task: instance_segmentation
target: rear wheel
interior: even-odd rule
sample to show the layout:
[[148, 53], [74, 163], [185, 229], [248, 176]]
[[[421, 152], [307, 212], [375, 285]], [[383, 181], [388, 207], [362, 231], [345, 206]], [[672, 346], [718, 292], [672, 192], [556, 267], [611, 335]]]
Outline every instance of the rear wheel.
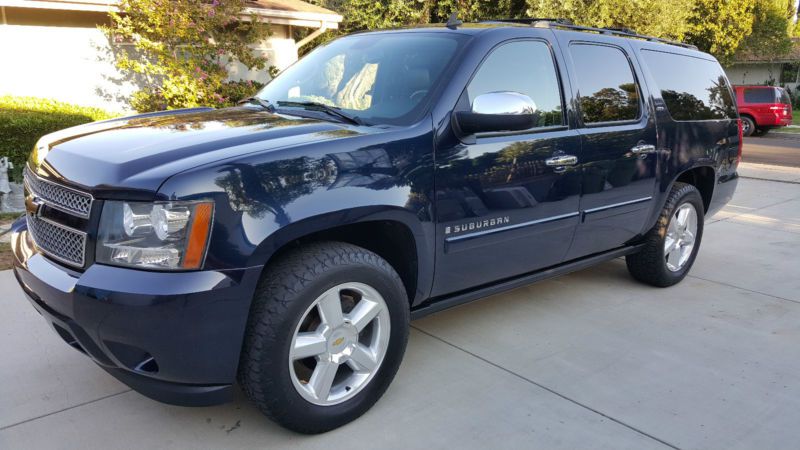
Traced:
[[631, 275], [638, 280], [659, 287], [671, 286], [681, 281], [687, 274], [693, 264], [700, 246], [703, 230], [704, 208], [699, 191], [692, 185], [676, 182], [673, 187], [656, 224], [645, 237], [643, 250], [626, 257], [626, 264]]
[[386, 261], [370, 251], [346, 243], [328, 242], [312, 244], [287, 255], [268, 269], [254, 297], [240, 364], [239, 379], [246, 394], [267, 416], [287, 428], [304, 433], [320, 433], [339, 427], [357, 418], [369, 409], [387, 389], [400, 365], [408, 337], [409, 309], [404, 287], [398, 275]]
[[751, 136], [756, 131], [756, 127], [755, 123], [751, 117], [745, 116], [741, 116], [742, 126], [742, 132], [743, 136]]

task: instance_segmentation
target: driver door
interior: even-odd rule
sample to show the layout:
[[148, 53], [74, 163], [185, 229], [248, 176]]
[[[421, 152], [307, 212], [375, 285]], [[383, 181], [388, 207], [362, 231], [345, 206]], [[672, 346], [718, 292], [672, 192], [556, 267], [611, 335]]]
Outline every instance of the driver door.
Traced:
[[579, 210], [580, 176], [573, 164], [557, 165], [552, 162], [579, 158], [580, 136], [568, 126], [564, 99], [555, 55], [548, 41], [535, 39], [507, 41], [496, 47], [483, 61], [459, 101], [455, 112], [470, 110], [476, 97], [486, 93], [512, 92], [528, 96], [535, 103], [537, 118], [531, 128], [523, 131], [480, 133], [436, 149], [436, 190], [437, 252], [434, 296], [455, 292], [554, 265], [563, 261], [580, 218]]

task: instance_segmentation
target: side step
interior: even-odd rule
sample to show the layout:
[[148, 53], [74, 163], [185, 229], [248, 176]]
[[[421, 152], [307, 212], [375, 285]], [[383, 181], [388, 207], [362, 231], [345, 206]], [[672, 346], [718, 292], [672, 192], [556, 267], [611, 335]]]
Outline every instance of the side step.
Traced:
[[643, 246], [639, 244], [620, 248], [564, 263], [550, 268], [524, 275], [472, 290], [448, 296], [431, 299], [411, 310], [411, 319], [415, 320], [440, 311], [464, 304], [481, 298], [500, 293], [543, 280], [556, 277], [587, 268], [606, 261], [637, 252]]

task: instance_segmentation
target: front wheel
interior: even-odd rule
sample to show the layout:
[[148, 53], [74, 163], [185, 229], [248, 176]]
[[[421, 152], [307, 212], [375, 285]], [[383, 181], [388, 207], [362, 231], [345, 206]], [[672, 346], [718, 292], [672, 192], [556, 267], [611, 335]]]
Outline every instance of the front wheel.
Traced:
[[303, 433], [320, 433], [339, 427], [357, 418], [369, 409], [387, 389], [398, 369], [406, 346], [409, 329], [409, 305], [404, 287], [398, 275], [386, 261], [368, 250], [346, 243], [327, 242], [311, 244], [286, 255], [268, 268], [253, 301], [239, 371], [240, 383], [248, 397], [269, 417], [286, 428]]
[[626, 256], [626, 264], [629, 271], [635, 279], [659, 287], [668, 287], [680, 282], [688, 273], [695, 260], [702, 239], [704, 220], [704, 207], [699, 191], [692, 185], [676, 182], [672, 188], [666, 203], [655, 225], [645, 236], [644, 246], [639, 252]]

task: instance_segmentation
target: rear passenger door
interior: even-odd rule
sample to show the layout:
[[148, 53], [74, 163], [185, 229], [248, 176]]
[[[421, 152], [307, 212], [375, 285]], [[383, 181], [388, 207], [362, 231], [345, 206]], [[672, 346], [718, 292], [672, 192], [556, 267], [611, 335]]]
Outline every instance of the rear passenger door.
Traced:
[[581, 197], [580, 201], [581, 221], [566, 259], [573, 259], [621, 246], [644, 231], [650, 216], [656, 184], [657, 155], [656, 150], [657, 138], [655, 118], [650, 100], [636, 61], [631, 55], [631, 49], [618, 39], [594, 42], [570, 38], [575, 33], [564, 33], [560, 38], [562, 48], [571, 67], [570, 78], [577, 92], [579, 132], [581, 136]]

